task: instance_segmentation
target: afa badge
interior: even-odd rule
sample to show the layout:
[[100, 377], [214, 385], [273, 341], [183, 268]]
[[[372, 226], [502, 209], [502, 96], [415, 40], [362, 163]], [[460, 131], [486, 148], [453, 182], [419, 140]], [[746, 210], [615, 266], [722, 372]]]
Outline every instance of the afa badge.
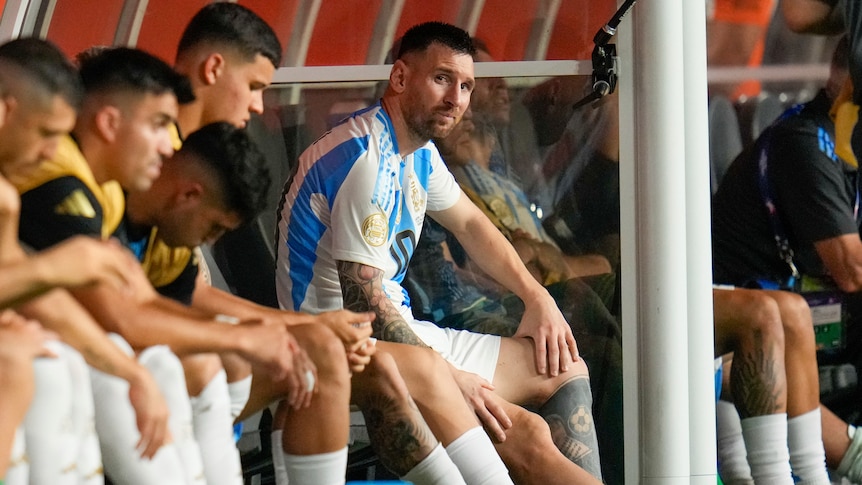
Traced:
[[368, 217], [363, 221], [362, 228], [362, 233], [363, 237], [368, 244], [375, 247], [381, 246], [386, 242], [388, 235], [388, 228], [385, 217], [379, 212]]

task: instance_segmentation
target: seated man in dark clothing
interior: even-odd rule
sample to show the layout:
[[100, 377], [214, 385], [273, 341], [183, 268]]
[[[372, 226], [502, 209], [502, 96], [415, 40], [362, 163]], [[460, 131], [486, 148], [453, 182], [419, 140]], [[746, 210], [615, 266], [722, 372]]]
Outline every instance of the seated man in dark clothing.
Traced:
[[[858, 278], [857, 261], [862, 262], [862, 245], [858, 231], [858, 176], [856, 160], [849, 148], [849, 136], [842, 140], [841, 133], [849, 134], [851, 125], [846, 122], [847, 108], [844, 103], [850, 99], [849, 85], [845, 85], [848, 52], [847, 43], [841, 41], [832, 60], [832, 71], [828, 85], [812, 101], [789, 109], [733, 162], [713, 199], [713, 246], [714, 282], [760, 288], [826, 292], [830, 297], [843, 298], [848, 307], [848, 322], [857, 314], [859, 289], [862, 278]], [[823, 439], [828, 464], [837, 469], [838, 473], [856, 481], [860, 478], [859, 467], [853, 464], [858, 458], [860, 436], [829, 412], [822, 414]], [[859, 325], [849, 325], [848, 330], [846, 356], [858, 361], [858, 349], [862, 343], [858, 335]], [[841, 310], [822, 306], [813, 312], [815, 317], [831, 311], [840, 316]], [[788, 339], [787, 356], [799, 355], [793, 349]]]

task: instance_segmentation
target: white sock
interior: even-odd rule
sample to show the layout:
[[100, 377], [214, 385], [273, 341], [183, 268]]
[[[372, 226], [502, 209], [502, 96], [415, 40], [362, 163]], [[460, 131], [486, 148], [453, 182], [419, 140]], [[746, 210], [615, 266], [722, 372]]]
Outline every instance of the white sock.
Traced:
[[212, 485], [229, 484], [242, 485], [243, 480], [239, 454], [233, 438], [233, 419], [231, 415], [231, 405], [225, 370], [220, 370], [198, 396], [190, 398], [191, 404], [194, 434], [200, 449], [207, 484]]
[[194, 436], [191, 406], [188, 394], [183, 367], [178, 357], [166, 346], [154, 346], [144, 350], [138, 357], [139, 362], [148, 369], [157, 383], [168, 405], [170, 413], [169, 426], [186, 481], [190, 485], [206, 485], [206, 480], [199, 446]]
[[77, 440], [77, 469], [78, 485], [104, 485], [104, 476], [99, 441], [96, 435], [94, 417], [94, 407], [89, 368], [81, 355], [70, 347], [66, 347], [64, 351], [68, 360], [73, 393], [72, 406], [72, 419], [73, 433]]
[[62, 343], [52, 342], [51, 349], [56, 354], [57, 358], [34, 360], [35, 393], [24, 422], [26, 449], [30, 466], [29, 477], [31, 483], [59, 485], [74, 485], [77, 481], [77, 441], [73, 433], [72, 420], [72, 390], [68, 359]]
[[753, 484], [750, 468], [748, 464], [739, 416], [735, 406], [729, 402], [719, 400], [716, 405], [717, 431], [718, 471], [721, 478], [726, 484], [737, 483], [748, 483]]
[[298, 455], [284, 454], [284, 458], [289, 484], [294, 485], [345, 485], [347, 458], [347, 446], [342, 449], [333, 452], [310, 455]]
[[792, 418], [788, 419], [788, 443], [791, 467], [794, 474], [798, 479], [797, 485], [831, 485], [825, 462], [825, 453], [821, 433], [821, 416], [819, 406], [811, 411]]
[[853, 425], [848, 425], [848, 435], [851, 439], [851, 443], [844, 455], [836, 471], [841, 476], [846, 478], [853, 483], [858, 483], [862, 482], [862, 433], [859, 433]]
[[418, 464], [401, 478], [404, 480], [415, 484], [413, 485], [464, 485], [465, 481], [460, 472], [440, 443]]
[[271, 449], [276, 485], [288, 485], [288, 480], [284, 458], [283, 443], [282, 445], [283, 434], [283, 430], [275, 430], [271, 432]]
[[755, 483], [767, 483], [771, 485], [777, 485], [782, 484], [793, 485], [789, 461], [789, 452], [787, 446], [787, 422], [785, 413], [780, 413], [746, 418], [741, 421], [742, 431], [746, 446], [748, 459], [752, 474]]
[[245, 407], [250, 396], [252, 380], [252, 376], [250, 374], [248, 377], [232, 382], [228, 382], [228, 390], [230, 397], [230, 405], [231, 417], [235, 420], [240, 414]]
[[471, 485], [484, 485], [513, 484], [506, 468], [488, 436], [481, 427], [478, 426], [467, 431], [456, 439], [445, 448], [447, 453], [460, 472], [466, 484]]
[[10, 463], [5, 478], [5, 485], [28, 485], [29, 481], [29, 467], [26, 454], [25, 435], [23, 427], [19, 426], [16, 432], [10, 457]]
[[[145, 485], [154, 483], [176, 485], [186, 485], [185, 473], [176, 442], [164, 445], [151, 460], [142, 460], [135, 446], [140, 438], [140, 434], [137, 429], [135, 412], [128, 399], [129, 386], [126, 381], [91, 368], [91, 382], [94, 398], [97, 434], [99, 438], [106, 473], [114, 483], [133, 485]], [[112, 340], [129, 355], [133, 355], [132, 350], [126, 342], [116, 335], [111, 335]], [[170, 410], [172, 422], [176, 403], [162, 390]], [[166, 383], [162, 382], [169, 373], [163, 371], [160, 376], [152, 372], [161, 390]], [[182, 369], [177, 359], [176, 365], [184, 395], [186, 393]], [[176, 441], [177, 433], [171, 426], [171, 433]], [[146, 357], [149, 351], [145, 351], [140, 357]], [[188, 408], [187, 394], [184, 400]]]

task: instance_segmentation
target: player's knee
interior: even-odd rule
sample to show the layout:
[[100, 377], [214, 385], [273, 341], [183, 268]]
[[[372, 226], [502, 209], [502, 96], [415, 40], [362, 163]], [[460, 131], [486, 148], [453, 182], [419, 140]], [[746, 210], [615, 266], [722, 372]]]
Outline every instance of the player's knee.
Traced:
[[298, 338], [299, 344], [316, 365], [321, 382], [336, 380], [346, 385], [349, 381], [349, 372], [346, 353], [342, 343], [331, 330], [321, 325], [312, 325], [304, 329], [300, 338]]
[[185, 379], [185, 373], [181, 362], [177, 356], [166, 346], [154, 346], [146, 349], [141, 352], [138, 358], [140, 364], [147, 368], [163, 393], [168, 389], [182, 389], [184, 393], [186, 388]]
[[780, 309], [777, 302], [772, 298], [760, 292], [752, 292], [743, 304], [738, 309], [742, 318], [746, 318], [747, 323], [746, 327], [761, 336], [763, 342], [767, 343], [771, 341], [779, 341], [783, 344], [783, 329]]
[[547, 424], [541, 417], [534, 413], [522, 409], [514, 413], [508, 413], [514, 424], [507, 433], [507, 440], [511, 445], [507, 450], [501, 449], [501, 454], [505, 454], [504, 458], [507, 466], [514, 471], [520, 470], [524, 472], [529, 471], [530, 467], [542, 462], [542, 458], [557, 453]]
[[795, 345], [801, 345], [807, 343], [814, 344], [813, 326], [810, 307], [805, 299], [801, 296], [794, 293], [783, 292], [777, 294], [776, 300], [784, 317], [782, 321], [785, 337], [788, 343], [792, 340]]
[[410, 361], [412, 366], [420, 371], [422, 375], [422, 379], [429, 381], [446, 377], [448, 378], [451, 374], [449, 369], [449, 365], [439, 352], [429, 348], [418, 348], [411, 354]]
[[408, 390], [403, 380], [393, 357], [387, 352], [378, 351], [372, 357], [362, 374], [353, 378], [357, 380], [357, 392], [353, 393], [357, 399], [357, 404], [362, 406], [364, 398], [372, 396], [384, 396], [397, 401], [406, 399], [408, 395]]

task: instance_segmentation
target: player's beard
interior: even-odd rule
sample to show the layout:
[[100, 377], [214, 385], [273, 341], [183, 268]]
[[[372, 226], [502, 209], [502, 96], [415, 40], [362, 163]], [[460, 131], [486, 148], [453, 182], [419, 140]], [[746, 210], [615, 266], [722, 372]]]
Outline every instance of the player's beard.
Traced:
[[449, 135], [458, 122], [445, 126], [440, 125], [436, 116], [437, 113], [447, 113], [451, 110], [436, 109], [428, 113], [421, 113], [411, 112], [406, 118], [408, 128], [414, 138], [423, 143], [433, 139], [442, 139]]

